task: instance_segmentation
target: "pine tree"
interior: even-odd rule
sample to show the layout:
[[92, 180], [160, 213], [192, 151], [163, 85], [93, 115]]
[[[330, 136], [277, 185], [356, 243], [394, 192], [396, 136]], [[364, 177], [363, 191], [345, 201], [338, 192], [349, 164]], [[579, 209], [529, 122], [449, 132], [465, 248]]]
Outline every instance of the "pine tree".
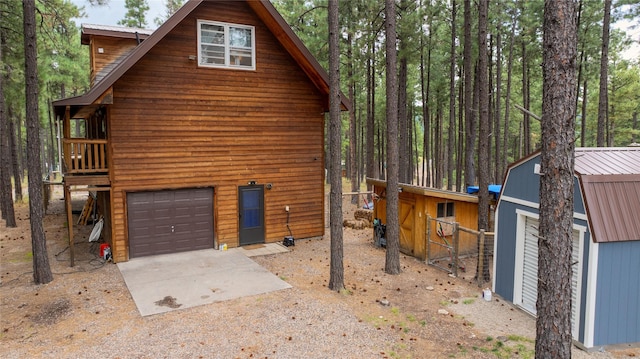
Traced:
[[575, 3], [571, 0], [546, 0], [544, 9], [543, 60], [542, 139], [540, 189], [540, 221], [538, 245], [538, 286], [535, 354], [536, 358], [570, 358], [572, 342], [571, 325], [571, 294], [574, 193], [574, 134], [577, 40]]
[[125, 0], [125, 6], [127, 10], [124, 18], [118, 22], [118, 24], [127, 27], [144, 28], [147, 26], [146, 17], [146, 13], [150, 8], [148, 4], [147, 0]]

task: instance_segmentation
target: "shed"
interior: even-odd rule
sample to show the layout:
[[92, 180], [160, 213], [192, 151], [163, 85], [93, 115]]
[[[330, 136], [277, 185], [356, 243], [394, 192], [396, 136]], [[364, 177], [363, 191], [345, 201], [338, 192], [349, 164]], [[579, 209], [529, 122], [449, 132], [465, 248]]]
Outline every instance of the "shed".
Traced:
[[[53, 102], [58, 120], [62, 123], [63, 170], [68, 216], [71, 224], [70, 193], [75, 190], [95, 190], [104, 220], [106, 241], [110, 243], [114, 261], [119, 262], [137, 257], [209, 248], [230, 247], [280, 241], [288, 234], [287, 223], [298, 239], [324, 236], [324, 117], [329, 105], [328, 75], [269, 1], [212, 1], [190, 0], [154, 32], [106, 26], [83, 26], [82, 43], [90, 46], [92, 87], [86, 94]], [[351, 106], [343, 95], [342, 109]], [[73, 241], [73, 226], [69, 226], [70, 237]]]
[[[572, 332], [575, 344], [587, 349], [597, 349], [606, 345], [640, 343], [640, 220], [640, 148], [576, 148], [575, 154], [573, 227], [574, 231], [572, 293]], [[494, 292], [535, 316], [536, 311], [537, 289], [537, 241], [539, 210], [539, 185], [540, 151], [508, 166], [496, 214], [496, 236], [494, 244]]]
[[[406, 184], [399, 184], [399, 206], [400, 238], [399, 243], [401, 252], [423, 260], [427, 260], [427, 216], [450, 223], [457, 222], [460, 226], [476, 230], [478, 225], [478, 197], [474, 195]], [[387, 223], [386, 218], [386, 181], [367, 178], [367, 184], [372, 185], [377, 198], [374, 202], [374, 218], [379, 218], [383, 223]], [[460, 238], [459, 249], [460, 255], [478, 251], [476, 237], [464, 236]], [[448, 255], [445, 249], [441, 247], [432, 247], [431, 252], [431, 258], [440, 258]], [[436, 240], [434, 227], [432, 234], [432, 240]], [[450, 235], [446, 228], [444, 233]]]

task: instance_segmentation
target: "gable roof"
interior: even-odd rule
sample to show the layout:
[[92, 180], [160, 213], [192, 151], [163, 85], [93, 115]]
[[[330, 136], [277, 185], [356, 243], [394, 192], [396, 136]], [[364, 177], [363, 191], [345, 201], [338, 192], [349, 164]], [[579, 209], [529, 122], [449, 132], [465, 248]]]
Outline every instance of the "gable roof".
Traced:
[[[640, 147], [610, 147], [588, 148], [575, 148], [575, 155], [574, 174], [578, 180], [591, 231], [592, 239], [596, 242], [614, 242], [634, 240], [640, 240], [640, 222], [637, 217], [640, 212]], [[539, 156], [541, 151], [537, 151], [509, 165], [507, 173], [512, 169]]]
[[640, 222], [637, 217], [640, 212], [640, 147], [627, 147], [625, 148], [577, 148], [575, 154], [575, 172], [579, 179], [587, 213], [593, 237], [596, 242], [611, 242], [633, 240], [640, 240]]
[[128, 27], [93, 24], [82, 24], [81, 33], [81, 44], [89, 44], [91, 35], [114, 37], [144, 40], [153, 33], [153, 30], [147, 29]]
[[[84, 95], [54, 101], [53, 104], [58, 114], [64, 113], [64, 106], [74, 106], [79, 107], [95, 104], [110, 88], [122, 76], [184, 19], [202, 3], [207, 0], [189, 0], [172, 16], [140, 44], [107, 75]], [[321, 93], [329, 97], [329, 87], [328, 74], [293, 31], [269, 0], [244, 0], [269, 29], [284, 48], [290, 54]], [[341, 104], [344, 109], [349, 109], [351, 105], [348, 99], [341, 93]]]

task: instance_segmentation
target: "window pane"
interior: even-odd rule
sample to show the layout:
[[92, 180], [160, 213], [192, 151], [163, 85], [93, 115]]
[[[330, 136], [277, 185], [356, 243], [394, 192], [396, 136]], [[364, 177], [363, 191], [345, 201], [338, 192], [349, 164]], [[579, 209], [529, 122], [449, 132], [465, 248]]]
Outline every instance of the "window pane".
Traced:
[[251, 29], [230, 27], [229, 30], [230, 40], [230, 46], [235, 47], [251, 48], [252, 46]]
[[453, 202], [449, 202], [448, 204], [447, 202], [447, 216], [450, 217], [454, 216], [454, 204]]
[[246, 50], [233, 48], [230, 50], [229, 65], [232, 66], [252, 66], [252, 54], [251, 50]]
[[200, 62], [203, 64], [216, 64], [223, 65], [225, 64], [224, 57], [225, 55], [224, 50], [224, 46], [220, 46], [206, 45], [202, 44], [201, 47], [201, 57]]
[[205, 24], [201, 24], [201, 43], [224, 45], [224, 26]]

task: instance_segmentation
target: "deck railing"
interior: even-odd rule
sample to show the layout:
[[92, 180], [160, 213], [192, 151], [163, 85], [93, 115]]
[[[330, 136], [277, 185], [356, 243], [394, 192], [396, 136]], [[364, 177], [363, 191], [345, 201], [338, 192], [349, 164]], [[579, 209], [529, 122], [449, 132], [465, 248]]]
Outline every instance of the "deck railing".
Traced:
[[66, 172], [70, 174], [101, 173], [108, 172], [107, 155], [107, 145], [108, 141], [105, 139], [64, 139], [63, 141]]

